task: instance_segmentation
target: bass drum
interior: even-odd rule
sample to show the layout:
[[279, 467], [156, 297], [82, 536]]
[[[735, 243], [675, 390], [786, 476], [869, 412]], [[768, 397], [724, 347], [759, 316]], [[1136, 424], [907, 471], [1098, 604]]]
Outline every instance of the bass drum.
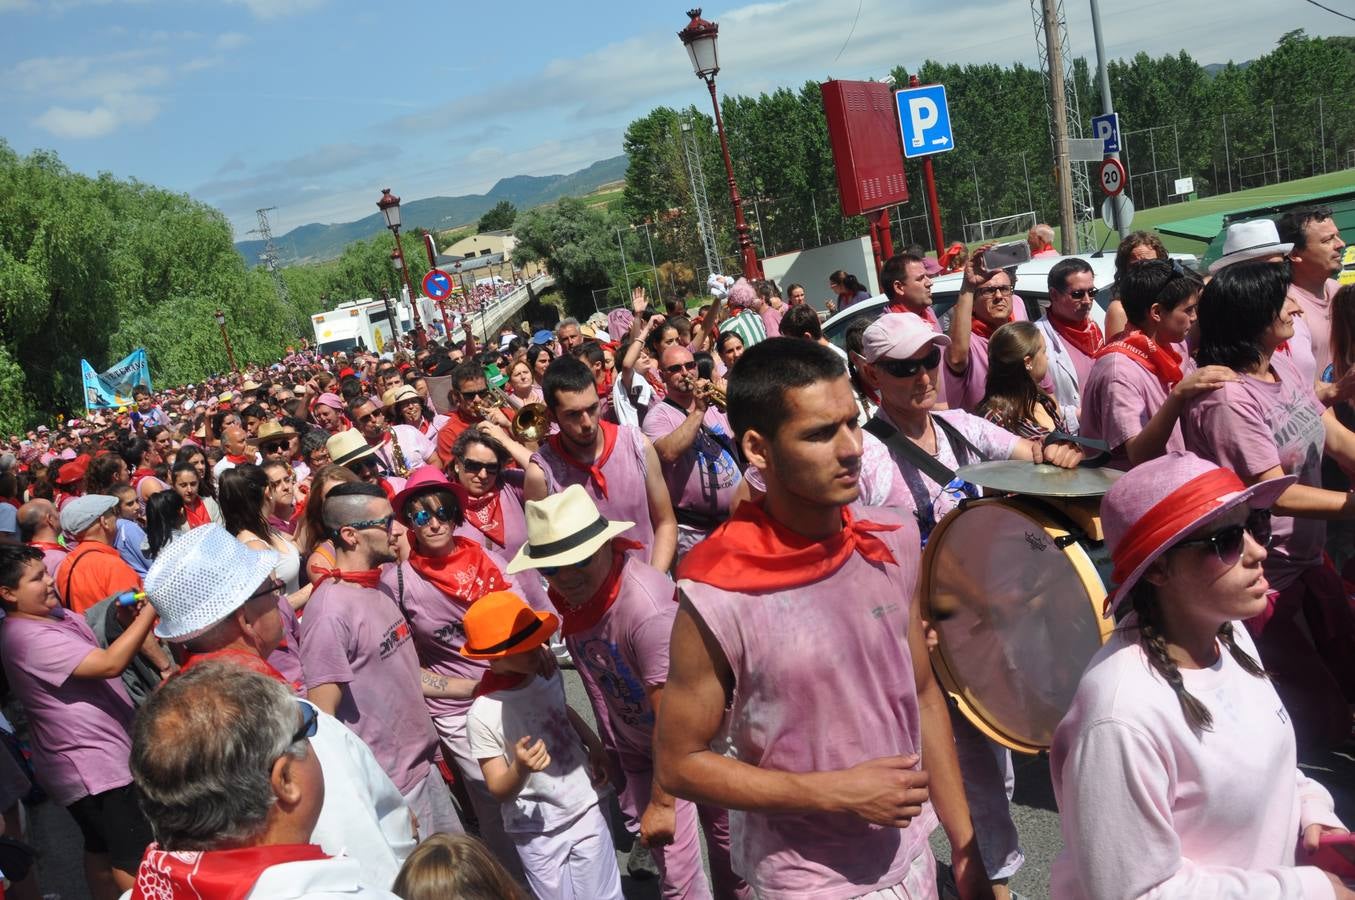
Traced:
[[1057, 725], [1068, 709], [1085, 666], [1111, 633], [1113, 622], [1102, 617], [1111, 567], [1095, 513], [1100, 499], [1058, 505], [1029, 497], [1006, 496], [971, 501], [947, 515], [933, 530], [922, 558], [922, 616], [929, 621], [940, 639], [931, 656], [938, 678], [965, 716], [984, 734], [1015, 751], [1035, 754], [1049, 748]]

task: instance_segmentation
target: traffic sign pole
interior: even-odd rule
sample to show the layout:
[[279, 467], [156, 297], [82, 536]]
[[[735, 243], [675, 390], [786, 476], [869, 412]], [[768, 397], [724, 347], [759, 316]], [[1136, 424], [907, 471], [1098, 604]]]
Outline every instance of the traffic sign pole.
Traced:
[[[938, 258], [944, 252], [945, 246], [942, 229], [941, 211], [937, 192], [932, 157], [928, 155], [923, 157], [922, 162], [924, 184], [929, 207], [930, 224], [934, 245]], [[920, 82], [916, 74], [909, 76], [909, 88], [920, 87]]]
[[[1093, 29], [1094, 43], [1097, 56], [1098, 76], [1104, 115], [1113, 115], [1114, 111], [1102, 32], [1098, 0], [1090, 0], [1090, 9]], [[1129, 223], [1122, 219], [1119, 204], [1113, 203], [1115, 230], [1121, 240], [1128, 235]], [[1115, 150], [1109, 154], [1109, 158], [1120, 161], [1120, 154], [1118, 146], [1118, 126], [1116, 132], [1117, 145]]]

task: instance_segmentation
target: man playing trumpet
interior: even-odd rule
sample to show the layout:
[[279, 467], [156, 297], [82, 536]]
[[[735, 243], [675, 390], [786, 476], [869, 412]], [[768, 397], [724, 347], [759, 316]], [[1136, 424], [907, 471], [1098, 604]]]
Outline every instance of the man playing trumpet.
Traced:
[[679, 344], [662, 350], [659, 369], [666, 388], [666, 400], [651, 406], [642, 423], [642, 432], [652, 440], [675, 508], [678, 524], [677, 559], [728, 517], [731, 501], [742, 475], [734, 451], [733, 432], [723, 408], [723, 392], [707, 380], [699, 378], [693, 354]]
[[531, 455], [531, 450], [514, 440], [511, 435], [513, 413], [508, 408], [495, 406], [494, 397], [503, 397], [502, 391], [491, 391], [483, 368], [476, 361], [467, 361], [458, 365], [451, 373], [452, 387], [449, 398], [455, 405], [437, 436], [436, 453], [428, 459], [428, 464], [443, 468], [453, 459], [452, 448], [459, 436], [469, 428], [475, 427], [498, 439], [520, 465]]

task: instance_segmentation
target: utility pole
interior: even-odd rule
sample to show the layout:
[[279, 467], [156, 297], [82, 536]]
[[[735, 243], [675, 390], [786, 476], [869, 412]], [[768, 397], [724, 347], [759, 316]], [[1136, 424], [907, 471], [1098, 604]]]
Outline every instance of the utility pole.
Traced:
[[[1108, 115], [1113, 114], [1114, 110], [1108, 73], [1107, 59], [1105, 54], [1098, 0], [1090, 0], [1090, 6], [1097, 63], [1103, 114]], [[1121, 208], [1118, 202], [1112, 202], [1111, 207], [1113, 214], [1114, 227], [1121, 240], [1128, 234], [1128, 224], [1122, 220]], [[1108, 154], [1108, 158], [1118, 160], [1120, 156], [1119, 152]], [[1180, 176], [1178, 158], [1178, 177]]]
[[1050, 89], [1052, 132], [1061, 232], [1061, 252], [1066, 256], [1078, 251], [1076, 220], [1073, 202], [1072, 175], [1068, 138], [1066, 88], [1064, 76], [1063, 49], [1055, 0], [1041, 0], [1043, 25], [1048, 61], [1048, 75]]

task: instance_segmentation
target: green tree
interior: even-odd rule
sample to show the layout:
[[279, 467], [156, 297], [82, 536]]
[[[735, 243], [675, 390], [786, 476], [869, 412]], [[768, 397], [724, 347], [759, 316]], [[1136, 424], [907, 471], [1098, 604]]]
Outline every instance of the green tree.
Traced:
[[579, 316], [594, 312], [592, 290], [611, 287], [620, 280], [620, 259], [617, 247], [617, 228], [624, 228], [624, 222], [615, 215], [588, 205], [581, 199], [563, 198], [556, 205], [537, 208], [524, 213], [514, 229], [517, 243], [512, 255], [514, 264], [542, 263], [557, 280], [571, 314]]
[[517, 209], [509, 200], [502, 200], [481, 216], [477, 225], [477, 233], [484, 233], [492, 231], [506, 230], [512, 227], [517, 217]]

